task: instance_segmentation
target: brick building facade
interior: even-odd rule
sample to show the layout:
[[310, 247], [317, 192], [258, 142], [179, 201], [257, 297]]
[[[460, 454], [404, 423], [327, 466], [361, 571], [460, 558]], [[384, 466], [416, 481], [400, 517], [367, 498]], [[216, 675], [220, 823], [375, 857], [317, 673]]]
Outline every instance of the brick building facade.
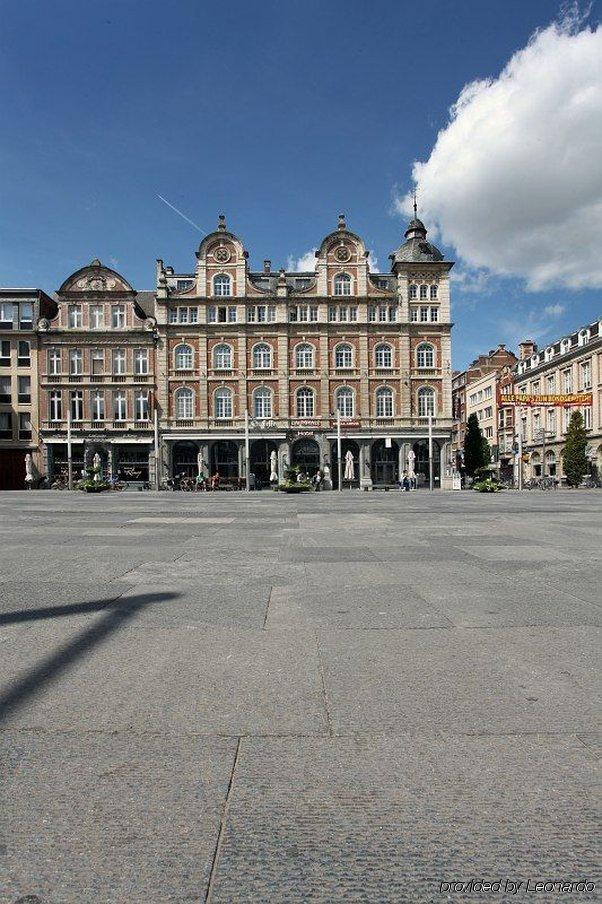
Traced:
[[336, 410], [341, 410], [344, 437], [343, 456], [350, 449], [355, 461], [355, 485], [367, 486], [395, 483], [406, 468], [410, 451], [415, 452], [417, 469], [424, 479], [428, 468], [427, 420], [433, 414], [436, 485], [450, 478], [451, 378], [449, 263], [427, 239], [424, 225], [416, 218], [409, 224], [403, 244], [391, 255], [390, 273], [371, 273], [364, 241], [349, 229], [341, 215], [337, 229], [326, 236], [317, 250], [315, 269], [307, 272], [273, 271], [268, 260], [258, 273], [249, 269], [246, 248], [221, 217], [218, 228], [200, 243], [194, 272], [179, 273], [157, 261], [157, 394], [163, 442], [163, 470], [172, 473], [195, 472], [199, 460], [206, 472], [233, 478], [244, 474], [244, 411], [251, 417], [250, 469], [260, 483], [267, 480], [271, 451], [277, 452], [280, 475], [288, 464], [296, 464], [311, 474], [320, 469], [336, 483]]

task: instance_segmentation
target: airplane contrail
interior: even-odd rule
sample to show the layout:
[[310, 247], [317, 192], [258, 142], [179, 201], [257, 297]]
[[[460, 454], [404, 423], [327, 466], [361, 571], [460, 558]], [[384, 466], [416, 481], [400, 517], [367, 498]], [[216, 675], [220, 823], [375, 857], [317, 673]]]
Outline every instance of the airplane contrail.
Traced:
[[157, 193], [157, 197], [170, 208], [186, 221], [200, 232], [204, 234], [208, 234], [206, 230], [203, 229], [195, 223], [179, 210], [164, 197]]

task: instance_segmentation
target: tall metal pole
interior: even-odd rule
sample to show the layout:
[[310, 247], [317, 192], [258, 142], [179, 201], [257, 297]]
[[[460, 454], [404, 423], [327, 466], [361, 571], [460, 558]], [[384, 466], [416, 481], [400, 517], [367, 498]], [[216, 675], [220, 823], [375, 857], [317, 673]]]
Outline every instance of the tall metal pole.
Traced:
[[249, 418], [248, 409], [245, 409], [245, 473], [246, 491], [250, 493], [250, 448], [249, 425]]
[[542, 463], [541, 474], [543, 480], [545, 477], [545, 461], [546, 439], [546, 431], [545, 426], [542, 430]]
[[523, 446], [522, 423], [517, 433], [518, 441], [518, 488], [520, 492], [523, 488]]
[[159, 446], [158, 410], [155, 403], [154, 412], [154, 442], [155, 464], [155, 488], [158, 492], [160, 485], [160, 469]]
[[67, 453], [68, 475], [68, 489], [73, 490], [73, 476], [72, 453], [72, 434], [71, 411], [69, 407], [67, 414]]
[[337, 459], [338, 481], [338, 491], [342, 493], [342, 453], [341, 430], [341, 416], [340, 409], [337, 407]]
[[434, 488], [433, 458], [433, 418], [431, 413], [428, 414], [428, 447], [429, 469], [429, 488], [432, 492]]

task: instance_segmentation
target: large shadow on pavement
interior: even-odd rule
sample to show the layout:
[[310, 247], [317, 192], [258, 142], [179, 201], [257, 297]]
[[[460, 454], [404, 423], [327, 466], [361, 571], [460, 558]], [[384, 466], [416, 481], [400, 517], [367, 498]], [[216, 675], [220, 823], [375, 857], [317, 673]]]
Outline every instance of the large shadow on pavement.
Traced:
[[94, 601], [87, 603], [8, 613], [2, 615], [2, 624], [16, 622], [106, 610], [104, 617], [89, 628], [81, 632], [49, 656], [0, 694], [0, 723], [37, 694], [46, 686], [68, 671], [76, 661], [117, 631], [135, 616], [138, 611], [148, 606], [176, 598], [181, 594], [171, 592], [140, 594], [112, 600]]

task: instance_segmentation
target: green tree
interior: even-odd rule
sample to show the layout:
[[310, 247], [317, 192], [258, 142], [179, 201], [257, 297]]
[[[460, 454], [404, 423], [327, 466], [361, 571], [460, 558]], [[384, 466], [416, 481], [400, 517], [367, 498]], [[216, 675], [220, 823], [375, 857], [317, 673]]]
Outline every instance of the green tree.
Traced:
[[580, 485], [585, 475], [589, 470], [589, 464], [586, 453], [587, 441], [587, 436], [581, 411], [576, 410], [571, 417], [562, 454], [563, 460], [563, 469], [569, 485], [575, 487]]
[[468, 417], [467, 426], [464, 442], [464, 465], [466, 473], [472, 477], [477, 469], [488, 464], [490, 459], [489, 449], [489, 445], [483, 435], [479, 423], [477, 415], [473, 413]]

